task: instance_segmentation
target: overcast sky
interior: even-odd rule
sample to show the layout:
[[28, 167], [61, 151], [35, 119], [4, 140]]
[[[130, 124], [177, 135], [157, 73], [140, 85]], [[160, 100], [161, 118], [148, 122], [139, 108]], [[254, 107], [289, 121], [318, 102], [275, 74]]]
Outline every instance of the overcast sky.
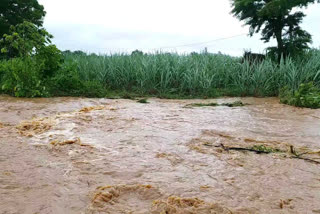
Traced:
[[[207, 47], [209, 52], [220, 52], [232, 55], [241, 55], [244, 50], [249, 50], [262, 53], [267, 45], [260, 41], [258, 34], [252, 38], [247, 36], [248, 27], [246, 27], [230, 14], [231, 9], [229, 0], [107, 0], [38, 0], [44, 6], [47, 13], [44, 25], [50, 33], [54, 35], [54, 43], [62, 50], [80, 50], [98, 53], [129, 52], [136, 49], [148, 52], [158, 50], [183, 52], [200, 51]], [[307, 16], [304, 20], [303, 27], [313, 35], [313, 47], [320, 47], [320, 5], [316, 4], [309, 7], [306, 11]], [[222, 38], [230, 39], [218, 40]], [[183, 45], [194, 44], [187, 46]]]

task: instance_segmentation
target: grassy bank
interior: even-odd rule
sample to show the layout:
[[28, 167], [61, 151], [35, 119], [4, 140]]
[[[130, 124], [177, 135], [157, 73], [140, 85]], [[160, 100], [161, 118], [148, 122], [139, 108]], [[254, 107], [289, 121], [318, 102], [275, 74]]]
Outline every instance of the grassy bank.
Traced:
[[[289, 60], [279, 65], [268, 59], [259, 64], [241, 63], [241, 58], [232, 57], [220, 54], [196, 54], [184, 55], [160, 53], [154, 54], [134, 54], [130, 55], [118, 54], [104, 56], [69, 53], [64, 53], [64, 61], [60, 69], [50, 78], [40, 79], [42, 87], [36, 89], [41, 91], [45, 87], [45, 93], [39, 93], [35, 96], [86, 96], [93, 97], [116, 96], [128, 97], [133, 96], [152, 96], [180, 98], [195, 97], [240, 96], [278, 96], [281, 88], [286, 87], [293, 91], [297, 90], [300, 84], [314, 81], [315, 87], [320, 87], [320, 50], [312, 50], [303, 59]], [[4, 86], [8, 78], [9, 66], [10, 62], [3, 60], [0, 64], [0, 74], [2, 89], [2, 93], [7, 93], [13, 95], [13, 90]], [[42, 78], [34, 76], [33, 71], [29, 69], [31, 71], [18, 72], [14, 75], [23, 75], [23, 78]], [[30, 84], [37, 84], [36, 80]], [[20, 78], [21, 85], [24, 80]]]

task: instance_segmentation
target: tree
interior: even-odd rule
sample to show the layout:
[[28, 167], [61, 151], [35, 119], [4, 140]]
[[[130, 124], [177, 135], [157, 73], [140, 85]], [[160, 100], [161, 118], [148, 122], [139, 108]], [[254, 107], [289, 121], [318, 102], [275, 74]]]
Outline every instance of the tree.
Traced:
[[37, 26], [42, 26], [43, 22], [43, 18], [45, 15], [44, 7], [43, 6], [39, 4], [37, 0], [1, 0], [0, 3], [0, 39], [4, 34], [8, 34], [10, 30], [10, 26], [15, 26], [24, 22], [25, 21], [31, 22]]
[[144, 53], [142, 53], [144, 52], [137, 49], [133, 51], [132, 51], [131, 55], [136, 56], [143, 56]]
[[32, 23], [26, 21], [21, 24], [15, 26], [11, 26], [10, 30], [10, 34], [4, 34], [4, 37], [0, 40], [1, 52], [7, 59], [18, 57], [19, 58], [32, 58], [42, 65], [43, 75], [46, 76], [52, 76], [54, 72], [60, 69], [61, 64], [62, 60], [62, 56], [61, 52], [55, 45], [51, 44], [51, 39], [54, 37], [43, 28], [40, 28]]
[[297, 55], [309, 48], [309, 44], [313, 41], [311, 35], [299, 26], [305, 16], [303, 12], [295, 10], [298, 8], [302, 8], [307, 7], [310, 3], [320, 2], [320, 0], [232, 0], [232, 12], [238, 19], [245, 22], [245, 24], [250, 26], [250, 37], [255, 33], [261, 32], [262, 36], [261, 40], [267, 43], [273, 38], [277, 40], [277, 46], [268, 48], [269, 54], [276, 54], [279, 62], [282, 57], [286, 57], [289, 55]]
[[62, 69], [63, 57], [60, 50], [55, 45], [51, 44], [51, 40], [52, 36], [43, 28], [39, 27], [32, 23], [25, 21], [24, 22], [15, 26], [11, 26], [9, 34], [4, 34], [3, 38], [0, 41], [1, 51], [3, 55], [7, 60], [2, 60], [0, 64], [0, 74], [2, 74], [2, 79], [0, 87], [0, 91], [19, 97], [26, 97], [47, 96], [49, 93], [46, 86], [49, 84], [50, 80], [56, 73]]
[[9, 58], [30, 56], [34, 54], [34, 52], [39, 52], [40, 49], [51, 43], [52, 35], [47, 32], [44, 28], [40, 28], [32, 23], [26, 21], [22, 23], [15, 26], [11, 26], [10, 29], [9, 34], [4, 34], [2, 39], [0, 40], [1, 50], [2, 53], [7, 55]]

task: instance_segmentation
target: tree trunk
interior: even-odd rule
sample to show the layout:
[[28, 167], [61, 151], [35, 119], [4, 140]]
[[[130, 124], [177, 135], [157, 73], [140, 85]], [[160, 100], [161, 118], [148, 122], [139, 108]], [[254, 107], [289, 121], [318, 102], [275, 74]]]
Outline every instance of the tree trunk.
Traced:
[[277, 45], [278, 51], [277, 49], [278, 55], [278, 60], [279, 64], [281, 62], [281, 58], [284, 57], [285, 57], [284, 48], [283, 40], [282, 35], [282, 28], [278, 30], [276, 30], [278, 31], [274, 33], [276, 34]]

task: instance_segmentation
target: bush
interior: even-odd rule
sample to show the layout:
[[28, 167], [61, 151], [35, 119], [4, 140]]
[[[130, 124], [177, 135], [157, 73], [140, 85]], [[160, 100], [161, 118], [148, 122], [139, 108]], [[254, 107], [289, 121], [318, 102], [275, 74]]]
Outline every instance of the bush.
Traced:
[[106, 96], [107, 92], [105, 88], [100, 82], [92, 80], [84, 80], [80, 77], [75, 65], [71, 64], [64, 64], [62, 68], [54, 72], [53, 76], [44, 75], [44, 71], [46, 71], [46, 63], [38, 63], [39, 59], [28, 57], [24, 58], [16, 58], [9, 60], [0, 61], [0, 92], [8, 94], [12, 96], [21, 97], [37, 97], [60, 96], [73, 96], [96, 97], [102, 97]]
[[96, 97], [104, 97], [107, 93], [105, 89], [100, 82], [96, 81], [86, 81], [80, 78], [79, 72], [77, 70], [75, 64], [65, 64], [63, 68], [59, 70], [55, 76], [50, 80], [50, 94], [53, 96], [73, 96]]
[[37, 62], [29, 57], [24, 58], [17, 58], [9, 60], [5, 60], [0, 62], [0, 68], [1, 80], [0, 78], [1, 90], [2, 92], [18, 97], [39, 97], [48, 96], [48, 93], [44, 81], [41, 77], [41, 72], [43, 69], [42, 65], [37, 63]]
[[290, 90], [288, 87], [283, 88], [280, 92], [280, 99], [281, 103], [282, 103], [299, 107], [304, 107], [316, 109], [316, 108], [320, 108], [320, 90], [311, 82], [309, 83], [300, 85], [297, 91]]
[[63, 56], [60, 50], [54, 45], [47, 45], [49, 46], [45, 46], [39, 49], [37, 55], [36, 53], [35, 58], [38, 64], [43, 64], [43, 67], [42, 74], [44, 78], [48, 77], [52, 77], [61, 67], [63, 62]]

